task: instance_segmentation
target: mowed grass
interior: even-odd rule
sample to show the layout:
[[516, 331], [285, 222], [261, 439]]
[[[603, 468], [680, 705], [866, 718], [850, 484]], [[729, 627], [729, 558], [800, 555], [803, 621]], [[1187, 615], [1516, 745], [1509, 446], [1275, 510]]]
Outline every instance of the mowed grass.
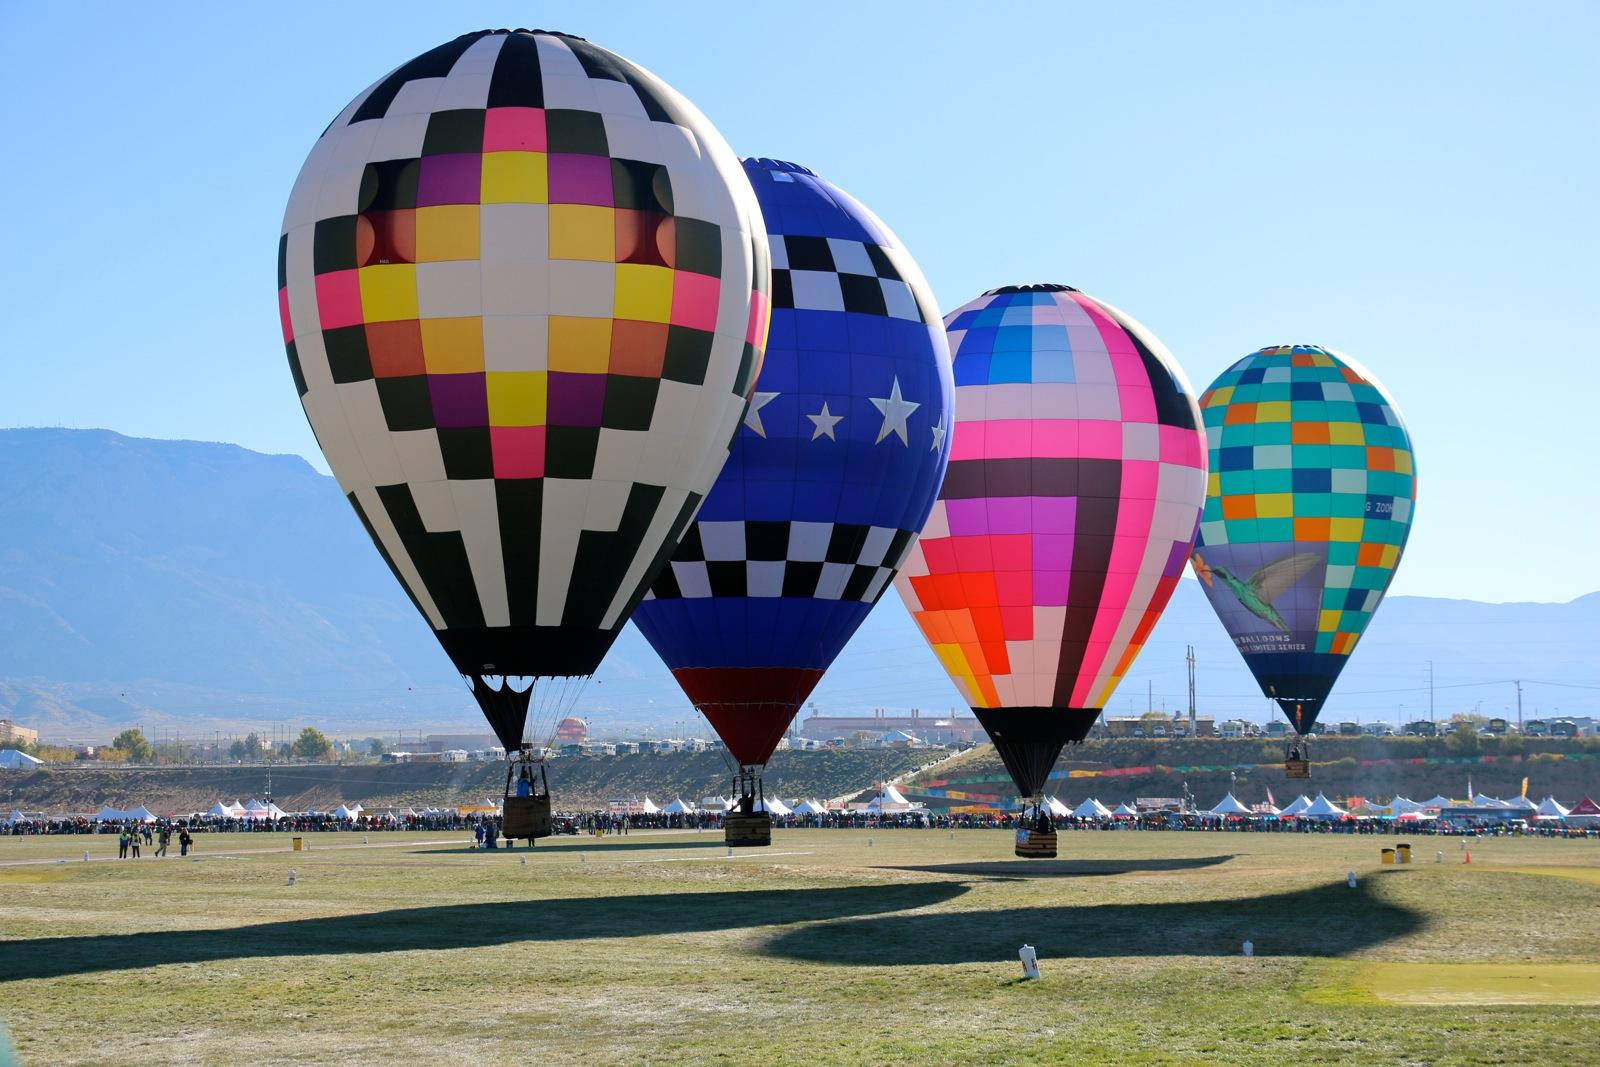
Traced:
[[[726, 853], [718, 834], [651, 833], [542, 842], [534, 851], [471, 852], [462, 834], [307, 835], [310, 852], [290, 853], [286, 836], [204, 835], [198, 858], [82, 863], [81, 852], [115, 855], [109, 838], [0, 839], [0, 865], [0, 883], [0, 1010], [25, 1064], [98, 1063], [693, 1063], [1579, 1064], [1600, 1062], [1595, 1035], [1600, 1019], [1600, 841], [1475, 841], [1469, 866], [1454, 840], [1415, 839], [1416, 865], [1379, 867], [1381, 839], [1340, 836], [1113, 832], [1062, 833], [1060, 861], [1017, 861], [1004, 831], [777, 831], [772, 848]], [[1023, 982], [1015, 953], [1023, 941], [1037, 946], [1043, 980]]]

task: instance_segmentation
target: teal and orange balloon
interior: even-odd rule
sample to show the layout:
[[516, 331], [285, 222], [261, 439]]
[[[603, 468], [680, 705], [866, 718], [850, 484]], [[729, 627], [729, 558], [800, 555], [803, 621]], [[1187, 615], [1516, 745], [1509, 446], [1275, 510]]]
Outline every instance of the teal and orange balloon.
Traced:
[[1192, 563], [1211, 603], [1264, 692], [1278, 703], [1298, 733], [1309, 731], [1388, 588], [1404, 550], [1413, 520], [1416, 480], [1412, 443], [1398, 409], [1379, 381], [1347, 356], [1318, 346], [1290, 345], [1264, 348], [1229, 366], [1200, 398], [1209, 451], [1208, 492]]

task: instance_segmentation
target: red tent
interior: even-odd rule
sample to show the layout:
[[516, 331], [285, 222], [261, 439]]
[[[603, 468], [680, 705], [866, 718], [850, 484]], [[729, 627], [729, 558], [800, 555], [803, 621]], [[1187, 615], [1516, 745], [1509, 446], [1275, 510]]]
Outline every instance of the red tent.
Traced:
[[1600, 817], [1600, 804], [1586, 794], [1581, 801], [1570, 809], [1568, 816], [1593, 816]]

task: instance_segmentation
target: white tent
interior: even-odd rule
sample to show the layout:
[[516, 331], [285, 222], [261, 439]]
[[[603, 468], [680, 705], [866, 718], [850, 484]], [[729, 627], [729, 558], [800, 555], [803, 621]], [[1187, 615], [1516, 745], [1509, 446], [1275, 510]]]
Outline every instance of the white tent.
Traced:
[[359, 804], [353, 808], [342, 803], [333, 813], [333, 817], [343, 820], [353, 821], [358, 817], [360, 810]]
[[661, 808], [657, 805], [646, 795], [639, 805], [639, 813], [648, 814], [660, 813]]
[[1138, 813], [1136, 809], [1128, 802], [1124, 801], [1113, 810], [1112, 814], [1117, 817], [1136, 817]]
[[1403, 796], [1396, 795], [1390, 802], [1388, 806], [1392, 814], [1397, 817], [1408, 814], [1421, 811], [1427, 806]]
[[1072, 818], [1093, 819], [1106, 819], [1111, 817], [1111, 811], [1094, 798], [1088, 798], [1070, 813]]
[[1283, 817], [1299, 816], [1312, 806], [1312, 801], [1302, 793], [1288, 805], [1281, 809], [1279, 815]]
[[1444, 809], [1455, 805], [1454, 801], [1442, 795], [1437, 795], [1423, 802], [1422, 801], [1422, 808]]
[[1071, 817], [1073, 811], [1056, 795], [1047, 795], [1044, 801], [1044, 806], [1048, 814], [1054, 817]]
[[1509, 806], [1505, 801], [1480, 793], [1472, 796], [1469, 803], [1474, 807], [1501, 808]]
[[27, 817], [19, 810], [13, 810], [5, 821], [9, 825], [24, 821]]
[[1239, 802], [1230, 791], [1208, 814], [1217, 816], [1240, 815], [1252, 815], [1251, 809]]
[[803, 815], [821, 815], [826, 814], [828, 809], [816, 800], [812, 799], [807, 799], [795, 806], [795, 813]]
[[773, 796], [773, 798], [764, 798], [763, 801], [757, 803], [755, 810], [764, 811], [771, 815], [784, 816], [792, 814], [793, 810], [780, 799]]
[[867, 805], [867, 810], [871, 812], [902, 812], [912, 810], [914, 806], [893, 784], [885, 784], [878, 795], [873, 798]]
[[286, 813], [274, 803], [264, 803], [258, 800], [252, 800], [242, 813], [242, 817], [253, 820], [276, 820], [286, 817]]
[[673, 801], [661, 809], [661, 813], [670, 815], [693, 814], [696, 809], [692, 806], [683, 801], [681, 797], [676, 797]]
[[15, 749], [0, 750], [0, 769], [21, 770], [30, 770], [41, 765], [44, 761]]
[[94, 821], [100, 822], [109, 821], [122, 821], [126, 819], [126, 815], [122, 810], [106, 805], [91, 819]]
[[1349, 814], [1344, 810], [1332, 803], [1325, 795], [1319, 793], [1315, 800], [1301, 813], [1299, 817], [1313, 819], [1335, 819]]
[[152, 813], [144, 806], [141, 805], [125, 812], [125, 815], [129, 820], [141, 822], [151, 822], [156, 820], [156, 816]]
[[210, 808], [205, 814], [212, 817], [223, 818], [233, 817], [235, 813], [230, 807], [219, 801]]
[[1565, 818], [1570, 810], [1557, 802], [1553, 796], [1547, 796], [1536, 808], [1538, 818]]
[[1502, 802], [1504, 806], [1524, 811], [1533, 812], [1537, 810], [1537, 805], [1525, 796], [1518, 795]]

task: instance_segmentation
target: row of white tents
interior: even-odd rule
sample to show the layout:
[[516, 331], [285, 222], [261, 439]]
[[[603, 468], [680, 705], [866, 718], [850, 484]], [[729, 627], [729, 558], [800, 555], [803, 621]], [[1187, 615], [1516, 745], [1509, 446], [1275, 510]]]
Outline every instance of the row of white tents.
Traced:
[[[1587, 799], [1571, 810], [1549, 796], [1537, 804], [1525, 797], [1502, 800], [1479, 793], [1463, 802], [1440, 795], [1421, 802], [1397, 795], [1386, 804], [1370, 804], [1356, 810], [1357, 815], [1409, 819], [1426, 818], [1445, 810], [1467, 808], [1523, 811], [1530, 818], [1552, 820], [1592, 818], [1589, 809], [1595, 803]], [[1281, 808], [1268, 804], [1251, 807], [1241, 802], [1230, 792], [1213, 807], [1196, 813], [1219, 817], [1275, 816], [1284, 818], [1337, 819], [1353, 814], [1320, 793], [1313, 799], [1303, 794]], [[1054, 795], [1045, 798], [1046, 809], [1053, 817], [1098, 820], [1136, 816], [1137, 810], [1125, 802], [1114, 809], [1108, 808], [1096, 798], [1088, 798], [1073, 809]]]

